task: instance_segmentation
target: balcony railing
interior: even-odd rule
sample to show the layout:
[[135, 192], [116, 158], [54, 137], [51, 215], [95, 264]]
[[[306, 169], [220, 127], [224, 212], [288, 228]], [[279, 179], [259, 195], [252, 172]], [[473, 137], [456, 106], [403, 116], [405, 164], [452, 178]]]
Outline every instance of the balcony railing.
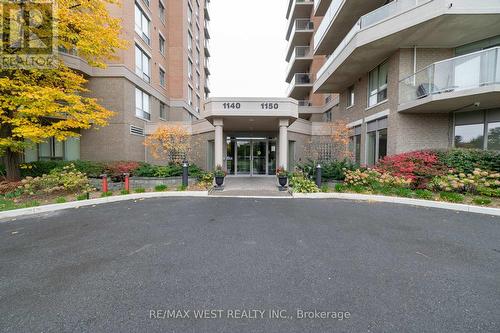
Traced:
[[399, 86], [399, 104], [403, 104], [414, 101], [433, 95], [483, 87], [496, 84], [500, 84], [500, 47], [489, 49], [453, 58], [435, 63], [400, 81]]
[[301, 107], [308, 107], [312, 106], [312, 104], [310, 100], [298, 100], [298, 106]]
[[297, 86], [302, 85], [312, 85], [314, 81], [314, 77], [312, 74], [308, 73], [298, 73], [293, 76], [293, 77], [287, 90], [287, 95], [290, 95], [291, 91]]
[[[315, 34], [314, 39], [314, 43], [315, 47], [317, 47], [333, 21], [340, 7], [344, 0], [333, 0], [323, 18]], [[320, 1], [316, 1], [315, 8], [318, 6]]]
[[[359, 32], [375, 24], [377, 24], [392, 17], [413, 9], [424, 4], [435, 0], [396, 0], [371, 12], [361, 17], [334, 51], [322, 67], [318, 72], [318, 76], [321, 76], [352, 40]], [[343, 0], [335, 0], [331, 5], [320, 26], [314, 38], [315, 45], [318, 45], [328, 28], [338, 9]], [[331, 20], [326, 19], [330, 12]]]
[[292, 25], [292, 29], [288, 31], [287, 38], [285, 39], [289, 40], [291, 36], [293, 36], [296, 32], [301, 31], [313, 31], [314, 29], [314, 23], [308, 19], [296, 19]]
[[292, 57], [289, 62], [289, 64], [287, 68], [286, 73], [290, 73], [290, 71], [294, 63], [297, 58], [303, 58], [312, 57], [313, 55], [311, 47], [307, 46], [296, 46], [293, 52]]

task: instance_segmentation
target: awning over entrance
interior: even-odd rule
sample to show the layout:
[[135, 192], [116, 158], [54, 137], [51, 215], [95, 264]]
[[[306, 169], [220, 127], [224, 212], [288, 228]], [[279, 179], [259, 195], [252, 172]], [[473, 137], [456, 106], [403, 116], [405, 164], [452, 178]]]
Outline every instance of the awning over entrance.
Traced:
[[[226, 167], [224, 161], [224, 150], [227, 142], [225, 133], [255, 133], [272, 132], [279, 133], [278, 141], [279, 143], [279, 160], [278, 167], [282, 167], [287, 168], [288, 148], [288, 141], [287, 136], [288, 128], [298, 117], [298, 101], [287, 98], [212, 98], [207, 101], [202, 116], [215, 126], [215, 152], [214, 157], [216, 166]], [[252, 141], [248, 141], [250, 150], [257, 145]], [[255, 162], [255, 155], [248, 154], [249, 158]], [[269, 149], [266, 142], [266, 151]], [[263, 162], [262, 166], [267, 165]], [[263, 144], [263, 141], [257, 144]]]

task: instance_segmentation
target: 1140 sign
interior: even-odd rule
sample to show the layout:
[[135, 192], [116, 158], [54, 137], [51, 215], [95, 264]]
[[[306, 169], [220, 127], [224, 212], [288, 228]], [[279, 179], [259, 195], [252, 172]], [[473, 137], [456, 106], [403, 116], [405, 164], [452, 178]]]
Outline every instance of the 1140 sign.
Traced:
[[[261, 109], [266, 110], [275, 110], [279, 109], [279, 103], [266, 102], [260, 104]], [[227, 103], [223, 103], [223, 108], [226, 109], [240, 109], [241, 107], [241, 103], [237, 102], [225, 102]]]

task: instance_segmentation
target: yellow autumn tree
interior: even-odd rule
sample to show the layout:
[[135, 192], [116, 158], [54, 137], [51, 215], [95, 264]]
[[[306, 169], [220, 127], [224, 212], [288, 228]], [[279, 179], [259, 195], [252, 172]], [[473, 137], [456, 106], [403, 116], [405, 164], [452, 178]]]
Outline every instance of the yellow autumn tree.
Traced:
[[191, 140], [192, 136], [184, 126], [175, 124], [160, 126], [154, 133], [146, 138], [145, 143], [146, 147], [150, 148], [154, 158], [161, 160], [165, 160], [169, 163], [179, 163], [186, 159], [191, 149]]
[[[7, 179], [16, 180], [20, 178], [19, 166], [20, 156], [24, 149], [33, 144], [44, 142], [52, 136], [61, 141], [79, 135], [76, 130], [107, 125], [107, 121], [114, 113], [99, 105], [96, 100], [85, 96], [87, 91], [84, 87], [86, 82], [83, 76], [71, 70], [60, 59], [49, 69], [12, 69], [0, 68], [0, 154], [6, 167]], [[57, 46], [68, 50], [72, 50], [91, 65], [102, 68], [106, 66], [105, 61], [115, 59], [115, 52], [119, 49], [126, 47], [126, 42], [120, 39], [121, 27], [121, 19], [113, 18], [108, 11], [108, 5], [120, 5], [118, 0], [54, 0], [54, 23], [56, 24]], [[54, 30], [52, 24], [38, 27], [37, 36], [50, 36]], [[1, 28], [3, 34], [10, 28], [4, 23]], [[0, 43], [6, 43], [3, 39]]]

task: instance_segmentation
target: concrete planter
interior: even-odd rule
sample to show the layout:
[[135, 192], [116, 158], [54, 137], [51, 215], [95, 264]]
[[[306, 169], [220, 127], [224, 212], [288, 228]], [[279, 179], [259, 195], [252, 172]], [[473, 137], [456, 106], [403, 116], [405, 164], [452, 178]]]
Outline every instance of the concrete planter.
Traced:
[[[130, 177], [130, 187], [132, 191], [135, 188], [153, 188], [158, 185], [166, 185], [172, 188], [182, 185], [182, 177], [170, 177], [166, 178], [146, 177]], [[120, 190], [124, 188], [124, 182], [111, 182], [111, 180], [108, 184], [109, 191], [115, 191]], [[102, 180], [93, 178], [94, 179], [90, 179], [91, 185], [97, 189], [97, 190], [101, 190]], [[193, 185], [197, 183], [196, 178], [192, 177], [189, 180], [189, 185]]]

